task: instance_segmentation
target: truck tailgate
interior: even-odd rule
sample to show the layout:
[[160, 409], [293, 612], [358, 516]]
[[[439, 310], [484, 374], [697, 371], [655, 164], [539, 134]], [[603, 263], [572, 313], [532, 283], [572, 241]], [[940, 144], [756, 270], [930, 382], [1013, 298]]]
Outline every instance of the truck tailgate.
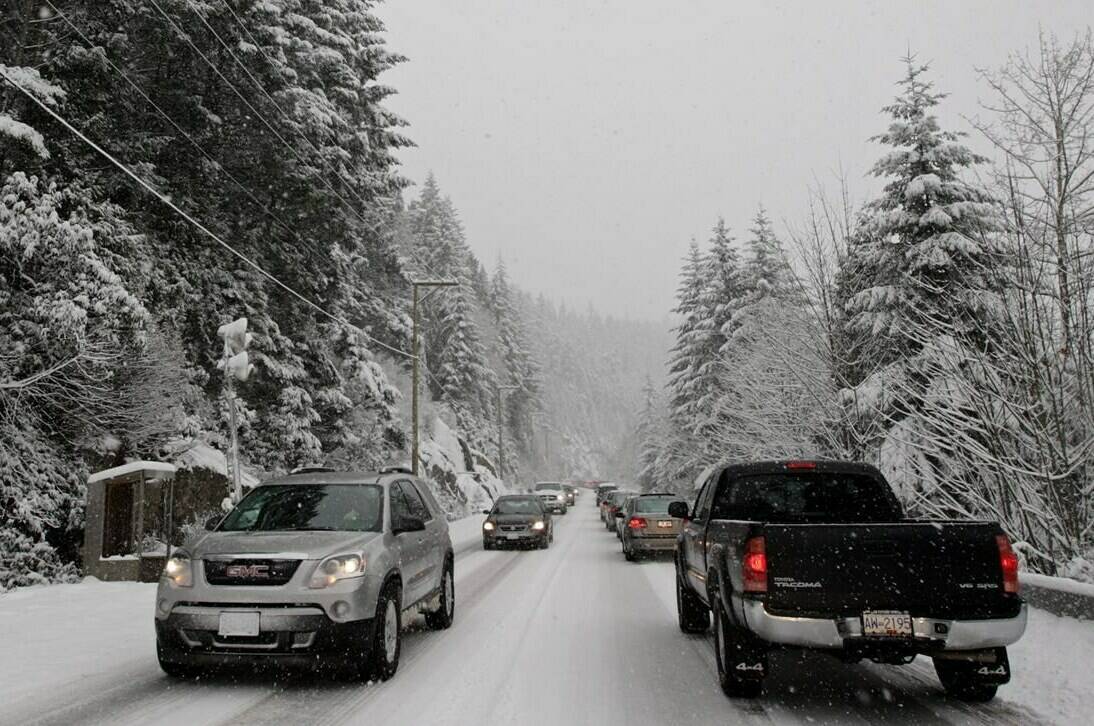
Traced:
[[880, 524], [764, 524], [768, 570], [767, 609], [774, 613], [812, 617], [856, 616], [866, 610], [911, 612], [912, 616], [946, 619], [972, 619], [1016, 616], [1020, 607], [1018, 598], [1004, 594], [997, 539], [998, 526], [987, 523], [937, 522], [908, 522]]

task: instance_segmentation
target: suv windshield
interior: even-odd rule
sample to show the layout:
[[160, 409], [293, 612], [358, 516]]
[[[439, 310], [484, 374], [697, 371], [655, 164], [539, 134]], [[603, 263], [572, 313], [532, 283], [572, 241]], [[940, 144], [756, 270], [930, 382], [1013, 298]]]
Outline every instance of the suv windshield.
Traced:
[[380, 486], [352, 484], [302, 485], [287, 484], [263, 486], [251, 491], [227, 516], [216, 530], [221, 531], [344, 531], [377, 532], [382, 530], [383, 492]]
[[495, 514], [522, 514], [537, 515], [542, 513], [542, 508], [537, 500], [529, 498], [521, 498], [519, 499], [502, 499], [497, 501], [493, 510]]
[[774, 473], [740, 477], [722, 490], [713, 504], [711, 517], [715, 519], [734, 519], [789, 523], [802, 521], [835, 523], [896, 521], [902, 517], [899, 505], [882, 483], [869, 476], [857, 474], [816, 472], [812, 473]]
[[535, 485], [535, 491], [555, 490], [559, 490], [562, 488], [560, 484], [556, 483], [539, 483]]
[[670, 496], [663, 497], [641, 497], [636, 500], [635, 509], [635, 513], [658, 513], [667, 512], [669, 504], [676, 499]]

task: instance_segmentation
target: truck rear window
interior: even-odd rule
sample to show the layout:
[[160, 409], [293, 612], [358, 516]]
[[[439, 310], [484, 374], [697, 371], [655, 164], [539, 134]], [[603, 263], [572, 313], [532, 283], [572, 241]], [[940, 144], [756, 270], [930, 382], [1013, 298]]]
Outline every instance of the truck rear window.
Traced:
[[732, 481], [720, 491], [712, 507], [711, 517], [717, 519], [734, 519], [782, 523], [815, 522], [845, 523], [898, 521], [903, 518], [899, 504], [883, 482], [868, 476], [858, 474], [825, 472], [786, 472], [744, 476]]

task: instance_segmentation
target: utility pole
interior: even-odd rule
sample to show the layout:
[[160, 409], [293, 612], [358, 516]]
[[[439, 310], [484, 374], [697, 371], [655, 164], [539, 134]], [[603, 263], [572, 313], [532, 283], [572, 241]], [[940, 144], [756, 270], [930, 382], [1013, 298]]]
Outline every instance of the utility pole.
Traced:
[[412, 472], [416, 477], [419, 473], [420, 440], [419, 427], [420, 349], [419, 334], [420, 303], [424, 300], [420, 298], [419, 288], [424, 287], [436, 287], [434, 288], [457, 286], [459, 282], [448, 280], [412, 280], [412, 357]]
[[519, 389], [521, 386], [511, 385], [498, 385], [496, 388], [496, 401], [498, 436], [498, 478], [504, 481], [504, 457], [503, 434], [504, 429], [503, 402], [502, 392]]
[[237, 431], [237, 412], [234, 381], [246, 381], [255, 368], [250, 362], [247, 350], [254, 337], [247, 332], [248, 320], [244, 317], [218, 327], [217, 335], [224, 339], [223, 356], [217, 367], [223, 368], [225, 376], [225, 384], [229, 409], [229, 417], [232, 472], [232, 486], [230, 497], [233, 503], [238, 503], [242, 497]]

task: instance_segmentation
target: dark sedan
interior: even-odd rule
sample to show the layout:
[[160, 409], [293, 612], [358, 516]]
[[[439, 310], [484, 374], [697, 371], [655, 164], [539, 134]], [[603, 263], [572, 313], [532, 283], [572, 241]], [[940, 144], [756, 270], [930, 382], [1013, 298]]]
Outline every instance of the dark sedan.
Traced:
[[497, 499], [491, 509], [482, 511], [488, 516], [483, 525], [483, 548], [489, 550], [508, 545], [523, 546], [534, 546], [545, 550], [553, 540], [553, 525], [551, 516], [543, 507], [538, 497], [534, 495], [507, 495]]

